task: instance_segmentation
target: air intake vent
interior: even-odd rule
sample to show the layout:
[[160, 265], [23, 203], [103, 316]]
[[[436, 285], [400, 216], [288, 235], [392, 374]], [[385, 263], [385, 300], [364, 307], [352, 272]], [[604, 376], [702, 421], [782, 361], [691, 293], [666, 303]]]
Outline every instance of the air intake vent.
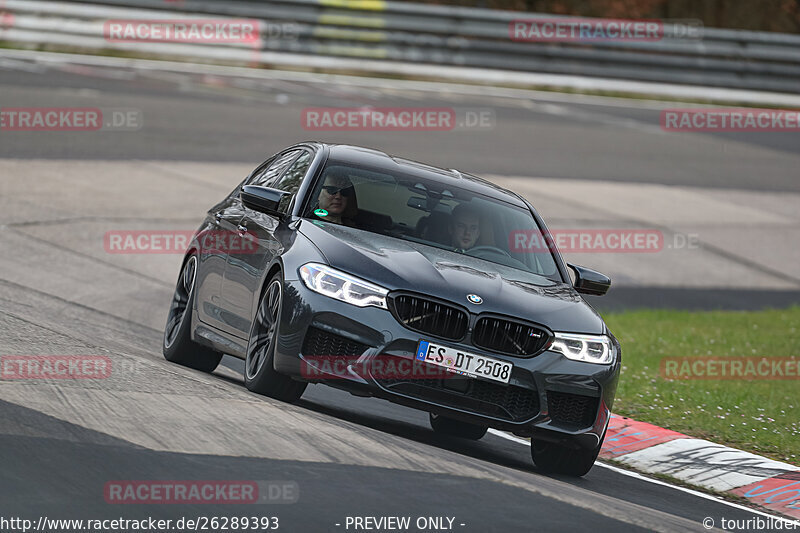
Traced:
[[391, 307], [396, 319], [408, 328], [415, 331], [451, 340], [460, 340], [465, 336], [468, 325], [468, 317], [466, 313], [458, 308], [420, 297], [404, 294], [393, 296]]
[[303, 346], [303, 354], [307, 356], [317, 356], [321, 357], [340, 356], [355, 356], [363, 354], [368, 348], [368, 346], [314, 327], [309, 327], [306, 336]]
[[466, 391], [458, 392], [444, 384], [451, 379], [455, 381], [457, 377], [449, 379], [419, 379], [413, 380], [391, 379], [379, 379], [378, 383], [387, 390], [424, 401], [468, 411], [472, 413], [517, 422], [532, 419], [540, 412], [538, 391], [515, 386], [498, 385], [487, 381], [470, 379], [466, 383]]
[[549, 334], [542, 329], [522, 323], [491, 317], [479, 318], [472, 335], [472, 342], [477, 346], [489, 350], [510, 355], [526, 357], [536, 355], [543, 349], [549, 338]]
[[598, 407], [599, 399], [594, 397], [552, 391], [548, 391], [547, 394], [549, 414], [553, 421], [559, 424], [583, 428], [591, 426], [594, 423]]

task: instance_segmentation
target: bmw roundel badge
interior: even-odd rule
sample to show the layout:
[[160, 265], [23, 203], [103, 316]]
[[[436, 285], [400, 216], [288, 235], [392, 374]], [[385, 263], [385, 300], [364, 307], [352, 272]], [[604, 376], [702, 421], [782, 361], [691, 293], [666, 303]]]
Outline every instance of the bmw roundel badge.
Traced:
[[479, 296], [476, 294], [467, 294], [467, 299], [470, 303], [478, 305], [482, 303], [483, 299]]

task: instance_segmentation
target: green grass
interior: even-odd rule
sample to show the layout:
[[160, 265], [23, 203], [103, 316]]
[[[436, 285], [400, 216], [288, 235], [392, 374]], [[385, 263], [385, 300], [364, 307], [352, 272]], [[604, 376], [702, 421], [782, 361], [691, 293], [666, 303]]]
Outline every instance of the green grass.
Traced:
[[604, 319], [622, 344], [623, 366], [614, 411], [618, 414], [800, 466], [800, 379], [786, 380], [669, 380], [661, 376], [661, 359], [668, 357], [748, 356], [769, 357], [800, 357], [800, 306], [789, 309], [752, 312], [728, 312], [638, 311], [605, 314]]

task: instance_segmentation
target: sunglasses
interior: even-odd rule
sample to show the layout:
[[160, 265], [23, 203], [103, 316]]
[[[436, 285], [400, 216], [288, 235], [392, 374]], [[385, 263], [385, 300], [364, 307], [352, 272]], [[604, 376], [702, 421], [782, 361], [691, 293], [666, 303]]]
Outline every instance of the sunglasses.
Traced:
[[342, 196], [350, 197], [353, 193], [353, 187], [349, 186], [344, 188], [333, 186], [323, 186], [322, 189], [326, 191], [331, 196], [335, 195], [340, 192]]

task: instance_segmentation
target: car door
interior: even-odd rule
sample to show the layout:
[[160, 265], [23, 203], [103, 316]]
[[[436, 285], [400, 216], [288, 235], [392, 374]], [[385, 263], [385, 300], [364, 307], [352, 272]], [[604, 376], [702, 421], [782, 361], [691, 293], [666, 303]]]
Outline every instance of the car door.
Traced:
[[[248, 338], [255, 294], [259, 289], [264, 270], [275, 255], [279, 253], [280, 245], [274, 235], [280, 219], [244, 207], [237, 193], [236, 203], [242, 214], [237, 221], [235, 232], [240, 238], [237, 245], [233, 246], [228, 250], [226, 267], [222, 283], [222, 298], [224, 309], [222, 316], [224, 330], [242, 338]], [[313, 157], [309, 157], [310, 151], [302, 149], [292, 149], [278, 155], [270, 165], [245, 184], [273, 187], [277, 184], [288, 169], [295, 169], [294, 165], [299, 158], [307, 158], [309, 164]]]
[[[218, 244], [225, 242], [224, 236], [238, 233], [237, 228], [244, 214], [239, 195], [240, 185], [222, 201], [209, 210], [203, 227], [196, 236], [198, 248], [199, 265], [196, 286], [196, 307], [200, 321], [219, 329], [226, 329], [224, 320], [226, 312], [222, 296], [222, 285], [227, 259], [225, 247]], [[275, 158], [270, 158], [249, 175], [242, 183], [245, 183], [268, 167]]]

